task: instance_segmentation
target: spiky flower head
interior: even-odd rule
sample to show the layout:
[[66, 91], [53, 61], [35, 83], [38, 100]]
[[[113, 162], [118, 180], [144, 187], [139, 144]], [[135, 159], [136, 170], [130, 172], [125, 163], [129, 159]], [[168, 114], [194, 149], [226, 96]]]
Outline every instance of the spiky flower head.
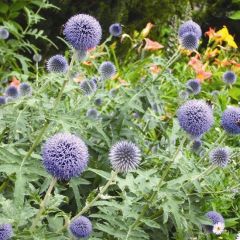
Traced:
[[115, 75], [116, 73], [116, 69], [115, 65], [111, 62], [110, 61], [106, 61], [102, 63], [99, 68], [99, 72], [101, 76], [101, 77], [103, 80], [108, 79]]
[[0, 105], [2, 105], [6, 104], [6, 98], [4, 96], [0, 96]]
[[84, 238], [89, 237], [92, 232], [92, 224], [90, 220], [86, 217], [85, 216], [81, 216], [76, 218], [71, 221], [69, 226], [69, 230], [72, 235], [77, 238]]
[[98, 111], [95, 109], [90, 109], [86, 112], [88, 113], [86, 114], [88, 118], [93, 119], [97, 119], [98, 117]]
[[189, 100], [179, 108], [177, 114], [178, 120], [180, 125], [186, 132], [192, 136], [192, 137], [197, 138], [199, 137], [210, 129], [213, 124], [214, 120], [212, 110], [208, 104], [205, 101], [201, 100]]
[[23, 82], [25, 83], [21, 83], [19, 86], [19, 92], [21, 96], [28, 96], [32, 94], [32, 88], [30, 84]]
[[122, 33], [122, 27], [120, 23], [116, 23], [112, 24], [109, 28], [109, 32], [112, 36], [117, 37], [121, 35]]
[[196, 50], [198, 47], [199, 41], [197, 37], [194, 33], [190, 32], [188, 33], [186, 33], [180, 38], [179, 39], [181, 46], [185, 49], [192, 51]]
[[238, 107], [229, 107], [223, 112], [221, 122], [222, 126], [225, 130], [227, 133], [235, 135], [236, 134], [240, 134], [240, 108]]
[[0, 27], [0, 39], [6, 40], [7, 38], [8, 40], [9, 35], [9, 31], [4, 27]]
[[47, 66], [46, 64], [48, 72], [62, 73], [66, 73], [68, 69], [68, 63], [64, 56], [63, 56], [59, 54], [54, 56], [52, 56], [47, 62]]
[[101, 39], [102, 35], [102, 30], [100, 25], [98, 21], [93, 17], [89, 15], [85, 14], [79, 14], [70, 18], [65, 25], [64, 28], [63, 34], [64, 34], [67, 41], [71, 44], [74, 49], [86, 51], [95, 47], [98, 45]]
[[119, 141], [114, 145], [112, 146], [109, 154], [109, 158], [112, 166], [115, 171], [120, 172], [128, 172], [132, 170], [135, 170], [139, 165], [141, 158], [141, 153], [139, 148], [133, 143], [129, 141]]
[[223, 81], [227, 84], [231, 84], [235, 83], [237, 78], [236, 74], [232, 71], [226, 71], [223, 75]]
[[198, 38], [196, 39], [200, 39], [202, 35], [202, 31], [200, 26], [195, 22], [191, 20], [190, 20], [188, 21], [187, 21], [180, 25], [178, 33], [179, 38], [182, 38], [184, 34], [188, 33], [192, 33]]
[[213, 225], [220, 223], [223, 223], [224, 225], [224, 219], [221, 214], [215, 211], [210, 211], [208, 212], [207, 212], [205, 216], [212, 222], [212, 225], [205, 225], [203, 226], [204, 228], [207, 232], [211, 232], [212, 234], [213, 230]]
[[216, 224], [214, 224], [213, 229], [213, 233], [217, 235], [221, 235], [223, 232], [225, 227], [224, 223], [219, 222]]
[[210, 161], [215, 165], [220, 166], [218, 167], [223, 167], [227, 166], [228, 163], [230, 159], [230, 152], [228, 148], [224, 147], [225, 148], [218, 147], [216, 148], [214, 148], [210, 153]]
[[0, 240], [8, 240], [12, 237], [13, 233], [13, 232], [11, 224], [0, 224]]
[[83, 141], [78, 137], [72, 134], [68, 133], [57, 133], [47, 140], [42, 148], [42, 152], [43, 164], [48, 173], [49, 173], [58, 179], [63, 180], [68, 180], [73, 177], [78, 176], [86, 169], [88, 161], [89, 156], [87, 147]]
[[186, 84], [187, 88], [187, 91], [191, 94], [192, 94], [196, 95], [200, 93], [201, 89], [201, 85], [199, 81], [200, 80], [195, 79], [192, 79], [188, 80]]
[[192, 145], [191, 148], [193, 152], [196, 152], [200, 150], [198, 149], [200, 149], [202, 145], [202, 141], [198, 139], [194, 140]]
[[179, 93], [179, 97], [184, 100], [187, 100], [189, 96], [189, 93], [186, 91], [180, 91]]
[[97, 85], [94, 80], [85, 80], [80, 83], [80, 88], [84, 94], [85, 95], [90, 95], [95, 92], [96, 92], [97, 88]]
[[34, 54], [33, 56], [33, 60], [38, 63], [39, 62], [42, 60], [42, 55], [38, 54]]
[[97, 98], [97, 100], [96, 98], [94, 102], [96, 106], [98, 106], [102, 105], [102, 99], [101, 98]]
[[19, 96], [19, 92], [17, 88], [18, 87], [12, 86], [8, 86], [6, 90], [5, 91], [6, 96], [8, 97], [17, 98]]

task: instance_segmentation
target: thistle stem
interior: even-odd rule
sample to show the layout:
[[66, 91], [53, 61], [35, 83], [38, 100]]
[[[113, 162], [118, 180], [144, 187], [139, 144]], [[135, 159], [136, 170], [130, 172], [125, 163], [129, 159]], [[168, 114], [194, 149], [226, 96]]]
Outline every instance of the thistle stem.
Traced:
[[[162, 184], [169, 172], [173, 163], [174, 163], [186, 140], [186, 136], [181, 142], [178, 147], [171, 160], [168, 164], [166, 169], [163, 174], [157, 185], [157, 190], [153, 192], [149, 199], [149, 201], [150, 203], [155, 200], [156, 197], [158, 193], [160, 188], [161, 188]], [[133, 229], [141, 224], [141, 219], [145, 214], [149, 207], [149, 204], [146, 204], [143, 208], [140, 214], [136, 220], [130, 227], [129, 229], [125, 240], [128, 240]]]
[[93, 205], [102, 195], [103, 194], [104, 194], [109, 187], [115, 180], [116, 176], [117, 176], [118, 172], [112, 171], [111, 174], [111, 176], [107, 183], [105, 184], [97, 195], [91, 202], [86, 204], [82, 210], [74, 217], [73, 218], [72, 220], [80, 216], [89, 210]]
[[50, 184], [48, 189], [43, 200], [42, 201], [40, 205], [40, 208], [34, 220], [33, 221], [32, 225], [30, 229], [31, 232], [35, 232], [33, 231], [35, 230], [38, 223], [45, 209], [45, 207], [51, 195], [51, 193], [57, 181], [58, 180], [54, 177], [53, 177]]

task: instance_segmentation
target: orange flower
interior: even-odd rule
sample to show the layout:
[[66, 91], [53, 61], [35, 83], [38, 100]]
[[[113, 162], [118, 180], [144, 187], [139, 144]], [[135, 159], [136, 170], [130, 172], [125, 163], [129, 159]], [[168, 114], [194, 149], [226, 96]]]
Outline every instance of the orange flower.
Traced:
[[220, 49], [215, 48], [213, 51], [211, 48], [207, 48], [206, 53], [205, 51], [205, 55], [207, 59], [215, 57], [220, 51], [218, 50]]
[[83, 61], [82, 63], [87, 66], [91, 66], [92, 64], [92, 62], [90, 61]]
[[14, 75], [11, 80], [11, 81], [10, 85], [13, 86], [18, 87], [20, 84], [20, 80], [18, 80]]
[[158, 74], [160, 72], [160, 68], [156, 65], [154, 64], [150, 66], [150, 70], [152, 74]]
[[212, 73], [210, 72], [208, 72], [203, 69], [202, 69], [196, 72], [196, 78], [201, 82], [202, 82], [207, 79], [211, 77], [212, 75]]
[[126, 86], [130, 84], [123, 79], [119, 77], [118, 80], [119, 81], [121, 85]]
[[146, 43], [143, 49], [146, 50], [153, 51], [158, 50], [164, 47], [164, 46], [159, 43], [155, 41], [153, 41], [147, 38], [145, 38], [143, 39], [147, 42]]
[[147, 37], [151, 30], [154, 26], [154, 24], [153, 24], [149, 22], [150, 23], [147, 23], [146, 27], [143, 29], [140, 36], [143, 38]]
[[199, 57], [201, 56], [197, 55], [193, 57], [192, 57], [188, 63], [188, 65], [189, 65], [196, 71], [197, 71], [203, 68], [203, 64], [199, 59]]

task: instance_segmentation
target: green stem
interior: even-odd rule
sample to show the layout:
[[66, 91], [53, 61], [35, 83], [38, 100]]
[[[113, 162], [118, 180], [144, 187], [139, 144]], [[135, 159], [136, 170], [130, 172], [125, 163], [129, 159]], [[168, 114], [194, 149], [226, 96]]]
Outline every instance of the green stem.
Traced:
[[53, 177], [48, 189], [43, 200], [42, 201], [40, 205], [40, 208], [35, 218], [32, 223], [32, 225], [30, 229], [31, 232], [35, 232], [33, 231], [35, 230], [38, 223], [45, 209], [45, 207], [51, 195], [51, 193], [57, 181], [58, 180], [54, 177]]
[[80, 216], [89, 210], [93, 205], [105, 192], [109, 187], [115, 180], [116, 177], [118, 173], [113, 171], [111, 172], [111, 176], [107, 183], [102, 187], [100, 191], [97, 195], [91, 202], [86, 204], [82, 210], [74, 217], [73, 218], [72, 220]]
[[[150, 197], [148, 202], [150, 202], [154, 201], [154, 200], [158, 193], [160, 188], [161, 188], [163, 182], [170, 171], [172, 165], [175, 161], [184, 144], [186, 140], [186, 136], [181, 142], [178, 147], [170, 162], [168, 163], [167, 167], [158, 183], [157, 188], [157, 190], [153, 192], [151, 196]], [[146, 204], [143, 208], [140, 214], [136, 220], [130, 227], [129, 229], [125, 240], [128, 240], [133, 229], [141, 224], [141, 219], [145, 214], [149, 207], [149, 204]]]

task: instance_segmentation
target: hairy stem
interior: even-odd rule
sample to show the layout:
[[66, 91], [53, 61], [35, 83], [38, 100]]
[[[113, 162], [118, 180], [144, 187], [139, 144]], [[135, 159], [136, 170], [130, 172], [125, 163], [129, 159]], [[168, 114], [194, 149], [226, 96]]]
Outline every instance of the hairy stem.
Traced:
[[38, 223], [45, 209], [45, 207], [51, 195], [51, 193], [57, 181], [58, 180], [54, 177], [53, 177], [50, 184], [48, 189], [43, 200], [42, 201], [40, 205], [40, 208], [35, 218], [32, 223], [32, 225], [30, 229], [31, 232], [35, 232], [33, 231], [35, 230]]
[[86, 204], [82, 210], [74, 217], [72, 218], [74, 219], [80, 216], [89, 210], [93, 205], [105, 192], [109, 187], [115, 180], [116, 177], [118, 173], [114, 171], [112, 171], [111, 174], [111, 176], [107, 183], [102, 187], [100, 191], [97, 195], [91, 202]]

